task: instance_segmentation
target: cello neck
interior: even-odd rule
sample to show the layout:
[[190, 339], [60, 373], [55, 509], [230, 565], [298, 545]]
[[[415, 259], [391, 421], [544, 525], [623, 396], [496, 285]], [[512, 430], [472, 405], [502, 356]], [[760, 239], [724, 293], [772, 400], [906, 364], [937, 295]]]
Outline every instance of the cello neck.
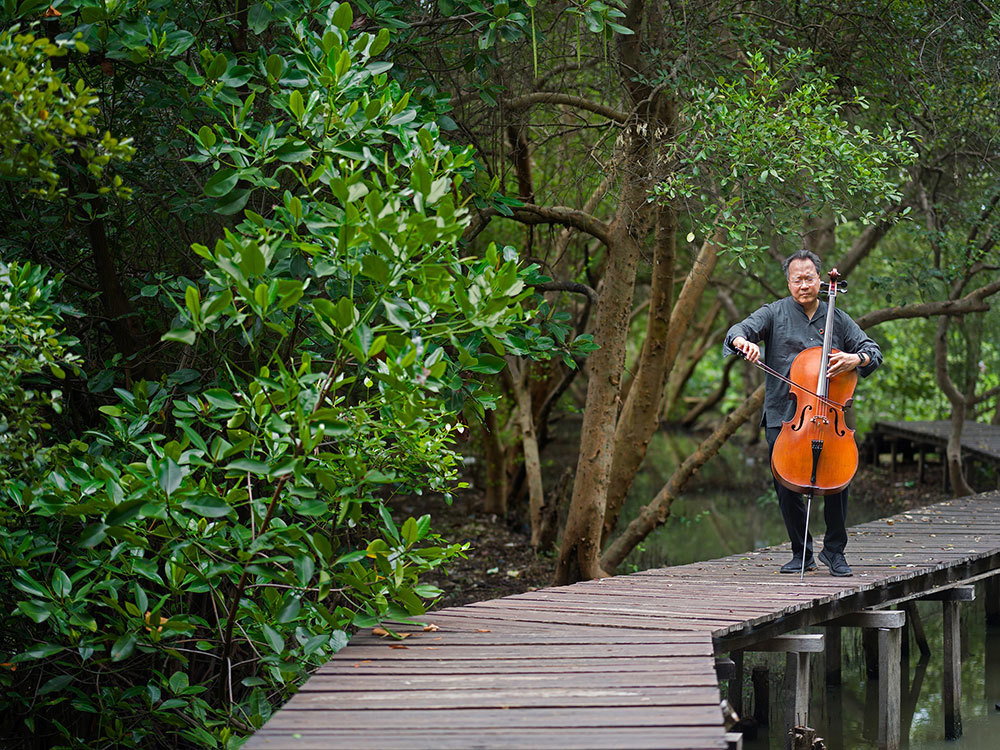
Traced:
[[839, 273], [835, 267], [829, 273], [830, 281], [828, 285], [828, 309], [826, 315], [822, 353], [816, 388], [816, 393], [824, 399], [828, 394], [829, 386], [829, 379], [826, 374], [828, 369], [829, 359], [832, 347], [833, 331], [835, 316], [835, 306], [838, 286]]

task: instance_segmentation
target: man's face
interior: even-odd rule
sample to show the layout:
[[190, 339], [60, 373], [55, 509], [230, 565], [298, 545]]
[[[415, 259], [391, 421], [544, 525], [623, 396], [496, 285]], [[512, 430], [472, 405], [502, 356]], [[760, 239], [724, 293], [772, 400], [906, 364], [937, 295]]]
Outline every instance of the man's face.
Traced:
[[809, 307], [817, 300], [820, 289], [820, 278], [812, 261], [805, 259], [796, 259], [789, 264], [788, 273], [788, 287], [791, 295], [795, 301], [804, 307]]

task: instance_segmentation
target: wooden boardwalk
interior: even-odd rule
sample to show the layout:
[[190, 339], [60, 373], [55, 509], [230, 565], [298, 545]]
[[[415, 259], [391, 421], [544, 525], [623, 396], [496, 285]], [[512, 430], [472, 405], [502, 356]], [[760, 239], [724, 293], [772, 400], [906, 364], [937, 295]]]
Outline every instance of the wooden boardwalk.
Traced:
[[[931, 451], [943, 454], [948, 442], [951, 426], [949, 421], [879, 421], [874, 424], [865, 441], [878, 453], [885, 452], [895, 444], [910, 453], [917, 451]], [[991, 425], [972, 421], [964, 421], [962, 433], [962, 445], [963, 455], [972, 457], [981, 462], [1000, 467], [1000, 426]]]
[[427, 626], [404, 625], [402, 641], [360, 633], [324, 667], [244, 746], [248, 750], [267, 748], [313, 749], [354, 746], [368, 748], [656, 748], [695, 750], [727, 747], [714, 656], [864, 609], [884, 607], [1000, 571], [1000, 492], [942, 503], [852, 528], [848, 555], [855, 577], [834, 579], [822, 565], [800, 584], [798, 576], [779, 575], [775, 569], [789, 558], [787, 544], [709, 561], [535, 591], [430, 613], [423, 618]]

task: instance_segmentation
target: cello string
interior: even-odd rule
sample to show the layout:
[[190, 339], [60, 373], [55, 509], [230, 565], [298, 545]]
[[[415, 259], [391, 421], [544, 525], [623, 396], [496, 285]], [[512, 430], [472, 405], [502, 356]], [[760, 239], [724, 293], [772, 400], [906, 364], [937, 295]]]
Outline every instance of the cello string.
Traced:
[[[834, 400], [821, 396], [817, 393], [793, 381], [789, 378], [782, 375], [777, 371], [758, 360], [752, 363], [766, 373], [775, 377], [790, 386], [794, 386], [815, 397], [828, 406], [837, 409], [844, 410], [846, 406]], [[737, 353], [745, 359], [747, 358], [741, 351], [737, 349]]]

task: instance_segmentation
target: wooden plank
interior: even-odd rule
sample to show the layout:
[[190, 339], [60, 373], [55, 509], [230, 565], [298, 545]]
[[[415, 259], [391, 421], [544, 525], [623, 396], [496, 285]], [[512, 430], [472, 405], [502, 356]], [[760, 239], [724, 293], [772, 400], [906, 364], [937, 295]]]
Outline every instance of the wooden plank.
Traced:
[[[352, 674], [425, 674], [430, 675], [480, 673], [500, 674], [546, 672], [551, 673], [565, 673], [579, 670], [591, 672], [613, 672], [628, 671], [632, 672], [669, 670], [675, 673], [709, 671], [713, 670], [714, 660], [701, 657], [670, 657], [653, 659], [591, 659], [583, 658], [571, 661], [545, 662], [536, 658], [512, 659], [486, 664], [478, 660], [451, 659], [422, 661], [397, 659], [389, 660], [343, 660], [343, 669], [350, 669]], [[317, 674], [332, 674], [326, 665], [317, 670]]]
[[718, 688], [718, 682], [714, 674], [699, 668], [685, 671], [670, 669], [619, 671], [608, 672], [566, 671], [503, 673], [441, 673], [427, 674], [423, 672], [396, 674], [388, 681], [385, 673], [378, 673], [376, 680], [369, 672], [333, 673], [316, 673], [300, 689], [297, 695], [313, 692], [387, 691], [402, 694], [417, 690], [434, 690], [439, 691], [477, 689], [499, 689], [562, 687], [618, 687], [683, 689], [689, 687], [707, 687]]
[[418, 748], [433, 748], [437, 750], [467, 750], [474, 746], [494, 748], [498, 750], [537, 750], [540, 746], [572, 750], [621, 750], [624, 746], [636, 750], [724, 750], [727, 746], [722, 728], [669, 728], [665, 727], [643, 728], [620, 727], [602, 736], [591, 731], [563, 728], [555, 730], [523, 728], [519, 729], [486, 729], [476, 732], [471, 740], [469, 731], [446, 729], [433, 731], [403, 730], [374, 732], [368, 729], [345, 729], [333, 731], [301, 730], [274, 730], [266, 726], [242, 746], [246, 750], [330, 750], [334, 748], [378, 748], [382, 750], [414, 750]]
[[286, 707], [274, 715], [266, 725], [272, 729], [304, 730], [376, 727], [381, 730], [410, 728], [420, 730], [464, 727], [478, 732], [483, 729], [530, 728], [542, 729], [627, 726], [638, 727], [653, 727], [674, 726], [680, 727], [717, 726], [722, 730], [722, 716], [718, 705], [638, 708], [633, 707], [549, 708], [536, 708], [514, 711], [503, 709], [422, 709], [415, 711], [399, 711], [392, 709], [339, 710], [326, 708], [317, 710], [297, 709], [291, 700]]
[[559, 687], [476, 690], [452, 690], [442, 691], [431, 689], [401, 693], [397, 691], [360, 691], [352, 693], [310, 691], [295, 695], [295, 704], [289, 704], [286, 710], [355, 710], [372, 708], [402, 710], [442, 709], [459, 710], [474, 708], [518, 709], [527, 708], [574, 708], [615, 706], [626, 707], [650, 707], [719, 705], [719, 693], [716, 687], [650, 688], [622, 687], [615, 688], [595, 685], [590, 687]]

